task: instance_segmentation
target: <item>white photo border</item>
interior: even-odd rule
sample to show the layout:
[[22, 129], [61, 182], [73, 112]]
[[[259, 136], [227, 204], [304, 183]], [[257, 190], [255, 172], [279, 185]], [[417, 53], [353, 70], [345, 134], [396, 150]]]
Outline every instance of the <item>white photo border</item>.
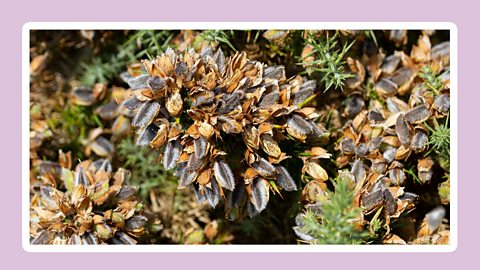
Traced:
[[[171, 252], [220, 252], [224, 253], [237, 252], [290, 252], [389, 252], [452, 252], [456, 250], [458, 245], [458, 104], [458, 28], [453, 22], [28, 22], [23, 25], [22, 32], [22, 177], [22, 245], [24, 250], [28, 252]], [[125, 30], [154, 29], [170, 30], [193, 29], [230, 29], [234, 30], [261, 29], [351, 29], [359, 30], [364, 29], [373, 30], [398, 29], [421, 30], [425, 29], [450, 30], [450, 88], [454, 90], [450, 92], [451, 105], [450, 114], [451, 143], [450, 148], [450, 176], [453, 180], [450, 184], [450, 245], [297, 245], [293, 244], [271, 245], [176, 245], [169, 244], [153, 245], [107, 245], [87, 246], [65, 245], [60, 246], [48, 245], [34, 245], [30, 244], [29, 227], [29, 206], [30, 202], [29, 193], [30, 185], [29, 172], [30, 168], [29, 159], [29, 149], [30, 115], [29, 111], [30, 93], [30, 76], [29, 65], [30, 30], [79, 30], [82, 29], [109, 30]]]

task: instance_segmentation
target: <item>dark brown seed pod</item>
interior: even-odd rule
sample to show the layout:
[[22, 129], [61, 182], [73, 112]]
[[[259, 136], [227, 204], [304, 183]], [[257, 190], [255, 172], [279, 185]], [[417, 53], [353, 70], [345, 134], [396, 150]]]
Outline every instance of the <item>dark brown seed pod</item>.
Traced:
[[158, 76], [154, 76], [150, 78], [149, 78], [146, 83], [149, 88], [155, 91], [162, 89], [166, 84], [165, 80]]
[[82, 106], [88, 106], [92, 105], [95, 101], [93, 90], [88, 88], [77, 88], [72, 91], [72, 99], [71, 99], [74, 104]]
[[395, 213], [397, 206], [397, 205], [396, 201], [391, 192], [387, 189], [385, 189], [384, 191], [383, 189], [383, 194], [385, 209], [388, 215], [392, 215]]
[[139, 146], [145, 146], [149, 145], [156, 136], [159, 128], [158, 127], [158, 126], [152, 123], [144, 128], [140, 131], [140, 134], [137, 139], [136, 144]]
[[398, 86], [396, 83], [391, 80], [386, 78], [382, 78], [375, 86], [376, 90], [380, 96], [386, 97], [390, 97], [395, 95], [396, 93], [397, 95]]
[[251, 201], [255, 209], [258, 213], [262, 211], [266, 208], [269, 198], [269, 189], [267, 185], [266, 181], [260, 178], [256, 178], [253, 182], [251, 186]]
[[136, 98], [137, 97], [133, 97], [129, 99], [124, 101], [121, 105], [128, 109], [133, 111], [141, 107], [143, 103]]
[[434, 108], [443, 114], [447, 114], [449, 112], [450, 108], [450, 98], [448, 94], [440, 94], [435, 100], [433, 106]]
[[393, 168], [395, 169], [391, 169], [389, 172], [390, 183], [395, 186], [403, 186], [405, 182], [406, 178], [403, 168]]
[[118, 104], [114, 101], [112, 101], [96, 109], [96, 112], [99, 116], [101, 118], [104, 120], [108, 120], [107, 121], [115, 119], [115, 117], [117, 117], [119, 113], [118, 108]]
[[149, 75], [143, 74], [135, 77], [131, 77], [127, 78], [127, 82], [132, 90], [142, 89], [146, 89], [149, 87], [148, 82], [149, 80], [150, 82], [151, 78]]
[[179, 157], [180, 157], [181, 151], [181, 145], [179, 141], [172, 141], [168, 142], [163, 155], [163, 165], [166, 170], [169, 170], [174, 168]]
[[211, 188], [206, 186], [204, 187], [205, 189], [205, 196], [209, 204], [214, 208], [216, 207], [220, 200], [220, 188], [216, 180], [214, 179], [211, 181], [210, 182]]
[[133, 118], [132, 122], [132, 126], [137, 127], [143, 127], [149, 125], [158, 114], [160, 111], [160, 105], [158, 102], [154, 101], [148, 101], [144, 103], [143, 104], [134, 118]]
[[389, 75], [393, 73], [397, 68], [401, 60], [399, 55], [397, 54], [393, 54], [388, 56], [384, 59], [384, 60], [381, 66], [382, 73]]
[[349, 138], [346, 138], [341, 141], [341, 148], [342, 152], [346, 154], [350, 154], [354, 153], [355, 149], [355, 144], [353, 140]]
[[314, 91], [316, 87], [316, 82], [313, 80], [309, 80], [302, 84], [302, 85], [298, 91], [292, 95], [293, 103], [293, 105], [297, 105], [305, 101], [314, 94]]
[[268, 108], [273, 105], [278, 103], [279, 97], [280, 99], [280, 95], [279, 91], [271, 91], [270, 93], [263, 95], [258, 105], [259, 108]]
[[202, 136], [201, 135], [198, 139], [194, 140], [194, 144], [195, 154], [198, 159], [202, 158], [207, 154], [208, 148], [208, 141]]
[[215, 177], [222, 187], [227, 189], [231, 191], [234, 190], [235, 186], [235, 180], [232, 172], [228, 164], [222, 160], [216, 160], [213, 167], [214, 171]]
[[407, 30], [391, 30], [389, 34], [389, 39], [394, 42], [397, 47], [404, 45], [407, 43]]
[[281, 81], [285, 79], [285, 68], [282, 66], [271, 66], [266, 68], [265, 67], [263, 77], [267, 79]]
[[112, 143], [108, 140], [102, 136], [98, 136], [90, 145], [90, 147], [95, 154], [102, 157], [107, 157], [112, 155], [114, 151], [114, 147]]
[[265, 159], [261, 157], [259, 157], [257, 161], [253, 163], [252, 162], [252, 167], [261, 175], [268, 178], [274, 177], [276, 173], [276, 168]]
[[354, 161], [354, 162], [351, 169], [351, 173], [353, 174], [355, 181], [355, 183], [363, 182], [366, 179], [367, 175], [367, 171], [363, 163], [360, 159], [358, 159]]
[[229, 193], [228, 197], [228, 201], [227, 201], [229, 209], [230, 208], [237, 208], [243, 205], [245, 201], [245, 197], [246, 191], [245, 184], [242, 182], [240, 182], [235, 188], [233, 192]]
[[295, 182], [288, 172], [283, 166], [279, 165], [275, 166], [278, 175], [277, 180], [278, 185], [283, 189], [287, 191], [293, 191], [297, 190], [297, 186]]
[[114, 236], [112, 240], [114, 244], [129, 245], [134, 245], [138, 242], [135, 240], [127, 234], [121, 231], [117, 231]]
[[425, 151], [425, 150], [428, 145], [428, 138], [427, 134], [423, 131], [421, 130], [417, 130], [414, 135], [412, 139], [410, 147], [415, 153], [419, 153]]
[[445, 41], [434, 46], [431, 51], [431, 59], [436, 61], [440, 61], [445, 62], [442, 64], [446, 65], [449, 64], [450, 54], [450, 43], [449, 41]]
[[423, 159], [419, 159], [417, 167], [418, 171], [418, 177], [422, 183], [428, 183], [431, 181], [433, 174], [433, 167], [434, 163], [432, 159], [429, 157], [427, 157]]
[[377, 190], [372, 192], [364, 194], [362, 197], [361, 202], [362, 207], [364, 207], [366, 212], [370, 212], [384, 203], [384, 198], [383, 191], [381, 190]]
[[405, 118], [409, 123], [416, 124], [420, 123], [426, 120], [430, 115], [430, 114], [429, 110], [425, 104], [423, 104], [418, 106], [411, 109], [405, 113]]
[[409, 145], [410, 143], [410, 130], [408, 124], [405, 119], [404, 115], [400, 115], [397, 119], [396, 121], [395, 128], [396, 133], [399, 140], [402, 144], [403, 145]]
[[287, 132], [293, 137], [299, 140], [305, 140], [309, 134], [313, 133], [314, 129], [313, 131], [311, 124], [309, 122], [298, 115], [295, 114], [287, 120]]

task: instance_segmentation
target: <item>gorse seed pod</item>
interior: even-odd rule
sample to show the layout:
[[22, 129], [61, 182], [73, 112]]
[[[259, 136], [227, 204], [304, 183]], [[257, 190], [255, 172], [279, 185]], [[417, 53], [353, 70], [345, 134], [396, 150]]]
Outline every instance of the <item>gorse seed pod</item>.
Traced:
[[279, 186], [283, 189], [287, 191], [292, 191], [297, 190], [297, 186], [295, 182], [288, 172], [286, 168], [280, 165], [275, 166], [275, 167], [277, 171], [278, 175], [277, 181]]
[[181, 152], [181, 146], [180, 142], [176, 141], [170, 142], [168, 142], [164, 152], [163, 159], [163, 165], [166, 170], [169, 170], [175, 167], [177, 161], [180, 156]]
[[215, 177], [222, 187], [223, 187], [231, 191], [234, 189], [235, 185], [235, 180], [232, 172], [228, 164], [221, 160], [217, 161], [216, 160], [213, 167], [214, 169]]
[[252, 196], [252, 203], [258, 213], [259, 212], [263, 211], [267, 205], [269, 198], [269, 192], [267, 184], [265, 180], [258, 178], [253, 181], [251, 188]]
[[151, 123], [152, 123], [153, 119], [157, 116], [160, 111], [160, 105], [158, 102], [154, 101], [151, 101], [144, 103], [140, 108], [138, 112], [132, 121], [132, 125], [135, 127], [143, 127]]

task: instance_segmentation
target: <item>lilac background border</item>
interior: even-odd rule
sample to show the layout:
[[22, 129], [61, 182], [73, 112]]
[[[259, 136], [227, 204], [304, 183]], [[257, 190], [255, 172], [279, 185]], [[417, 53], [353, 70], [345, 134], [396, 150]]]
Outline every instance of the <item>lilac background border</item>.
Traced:
[[[330, 1], [326, 3], [292, 1], [283, 5], [278, 3], [271, 4], [248, 0], [216, 3], [210, 0], [161, 3], [157, 1], [130, 2], [114, 5], [100, 1], [77, 1], [77, 5], [58, 1], [43, 0], [32, 3], [17, 0], [2, 6], [2, 30], [1, 61], [3, 90], [1, 111], [3, 130], [1, 134], [2, 150], [2, 171], [1, 220], [0, 224], [2, 265], [9, 265], [21, 269], [58, 269], [113, 268], [117, 269], [146, 267], [165, 268], [226, 268], [230, 269], [261, 268], [332, 268], [336, 269], [365, 267], [372, 268], [379, 267], [393, 269], [418, 268], [422, 267], [438, 269], [452, 268], [471, 263], [476, 266], [474, 255], [478, 255], [478, 234], [473, 231], [478, 228], [477, 207], [473, 199], [479, 186], [479, 181], [473, 177], [477, 170], [475, 152], [479, 147], [471, 143], [476, 136], [470, 123], [477, 123], [477, 117], [472, 110], [480, 96], [474, 89], [467, 89], [466, 85], [473, 85], [477, 81], [475, 61], [478, 57], [477, 28], [479, 7], [472, 2], [467, 3], [451, 2], [445, 5], [439, 1], [398, 1], [394, 4], [387, 1]], [[197, 254], [173, 253], [168, 254], [152, 253], [136, 253], [128, 254], [102, 253], [90, 254], [86, 253], [66, 254], [27, 253], [22, 249], [21, 240], [21, 38], [22, 24], [31, 21], [243, 21], [449, 21], [457, 24], [459, 40], [459, 88], [464, 90], [459, 95], [459, 178], [464, 180], [459, 183], [459, 237], [457, 250], [452, 253], [404, 253], [400, 254], [364, 253], [323, 253], [296, 254], [271, 253], [251, 254], [245, 253]]]

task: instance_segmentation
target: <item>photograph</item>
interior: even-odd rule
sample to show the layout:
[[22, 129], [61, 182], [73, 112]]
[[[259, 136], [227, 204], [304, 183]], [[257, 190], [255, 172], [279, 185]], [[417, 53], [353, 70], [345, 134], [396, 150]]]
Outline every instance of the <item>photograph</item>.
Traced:
[[457, 65], [456, 29], [447, 23], [392, 24], [332, 23], [286, 24], [228, 23], [167, 24], [162, 28], [141, 27], [149, 24], [94, 24], [30, 23], [23, 28], [23, 107], [28, 131], [22, 137], [28, 156], [23, 156], [23, 241], [25, 249], [39, 251], [89, 251], [85, 245], [97, 245], [96, 251], [108, 251], [111, 244], [124, 246], [114, 251], [150, 251], [181, 250], [192, 247], [196, 251], [265, 251], [265, 246], [272, 247], [269, 251], [320, 251], [335, 247], [337, 251], [450, 251], [457, 246], [457, 141], [449, 138], [457, 133]]

